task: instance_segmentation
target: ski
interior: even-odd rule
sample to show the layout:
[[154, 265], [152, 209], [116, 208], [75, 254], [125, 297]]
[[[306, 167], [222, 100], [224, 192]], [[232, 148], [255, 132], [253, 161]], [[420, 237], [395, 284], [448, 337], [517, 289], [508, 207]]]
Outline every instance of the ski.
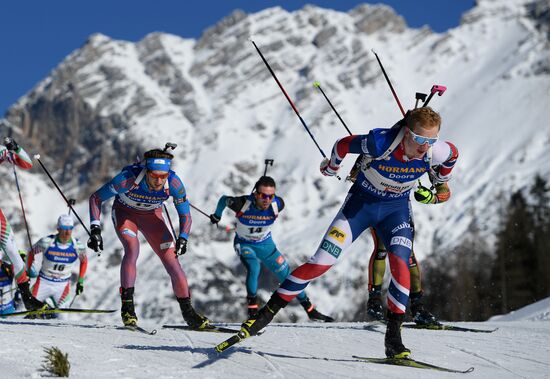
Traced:
[[155, 335], [157, 332], [156, 328], [150, 331], [143, 328], [139, 326], [135, 325], [134, 326], [128, 325], [129, 326], [124, 326], [123, 328], [131, 331], [138, 332], [149, 335]]
[[379, 364], [393, 365], [423, 369], [427, 369], [446, 372], [457, 373], [469, 373], [473, 371], [475, 367], [471, 367], [466, 370], [457, 370], [435, 365], [428, 363], [415, 360], [411, 358], [386, 358], [364, 357], [354, 355], [352, 357], [360, 361], [365, 362]]
[[173, 329], [185, 330], [192, 331], [202, 332], [225, 333], [229, 333], [234, 334], [239, 333], [239, 330], [235, 329], [228, 328], [221, 326], [214, 325], [210, 325], [204, 329], [200, 329], [192, 328], [186, 325], [163, 325], [162, 328]]
[[404, 324], [401, 326], [405, 328], [416, 329], [439, 330], [456, 331], [465, 332], [488, 333], [495, 332], [499, 328], [491, 329], [475, 329], [451, 325], [437, 324], [428, 325], [408, 324]]
[[244, 332], [240, 331], [238, 333], [232, 336], [226, 340], [217, 345], [216, 344], [215, 350], [216, 352], [221, 353], [236, 344], [247, 338], [246, 334]]
[[60, 313], [112, 313], [117, 311], [115, 310], [91, 309], [83, 309], [61, 308], [52, 308], [50, 309], [44, 309], [24, 311], [16, 312], [8, 314], [4, 314], [0, 317], [28, 316], [33, 316], [50, 315]]

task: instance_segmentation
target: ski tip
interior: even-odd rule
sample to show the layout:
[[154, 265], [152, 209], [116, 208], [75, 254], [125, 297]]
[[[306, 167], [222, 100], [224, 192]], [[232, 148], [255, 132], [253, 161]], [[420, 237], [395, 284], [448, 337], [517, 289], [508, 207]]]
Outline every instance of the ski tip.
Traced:
[[319, 88], [320, 86], [320, 82], [318, 81], [314, 81], [313, 84], [314, 87]]

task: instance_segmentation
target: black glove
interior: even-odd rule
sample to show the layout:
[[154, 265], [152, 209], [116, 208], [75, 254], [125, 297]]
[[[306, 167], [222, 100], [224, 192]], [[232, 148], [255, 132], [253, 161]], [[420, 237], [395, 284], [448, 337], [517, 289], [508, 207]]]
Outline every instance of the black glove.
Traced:
[[4, 144], [7, 149], [8, 150], [14, 152], [18, 150], [19, 146], [15, 140], [9, 137], [5, 137], [4, 140]]
[[2, 269], [6, 274], [9, 279], [13, 279], [13, 270], [12, 265], [4, 261], [1, 262], [1, 267]]
[[176, 246], [175, 250], [176, 256], [179, 256], [185, 254], [187, 250], [187, 241], [185, 238], [181, 237], [179, 237], [176, 242]]
[[87, 243], [87, 246], [91, 249], [92, 249], [96, 252], [102, 251], [103, 249], [103, 242], [101, 234], [101, 230], [100, 226], [96, 225], [92, 225], [91, 228], [91, 235]]
[[76, 296], [80, 295], [82, 294], [84, 289], [83, 282], [79, 281], [78, 280], [76, 287]]
[[209, 217], [212, 224], [218, 224], [220, 222], [221, 218], [219, 217], [214, 213], [209, 216]]

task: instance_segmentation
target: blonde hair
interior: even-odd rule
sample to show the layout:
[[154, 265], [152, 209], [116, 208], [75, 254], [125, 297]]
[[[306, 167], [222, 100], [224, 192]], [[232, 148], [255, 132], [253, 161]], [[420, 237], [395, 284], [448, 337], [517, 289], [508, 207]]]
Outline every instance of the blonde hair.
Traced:
[[408, 128], [412, 130], [416, 124], [420, 126], [427, 129], [431, 129], [435, 127], [440, 128], [441, 124], [441, 116], [430, 107], [423, 107], [421, 108], [417, 108], [411, 111], [407, 117], [407, 124]]

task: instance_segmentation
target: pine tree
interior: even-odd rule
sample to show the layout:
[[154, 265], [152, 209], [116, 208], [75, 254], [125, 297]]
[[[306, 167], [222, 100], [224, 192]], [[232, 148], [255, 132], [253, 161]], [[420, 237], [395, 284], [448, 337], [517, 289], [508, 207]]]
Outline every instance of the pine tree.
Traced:
[[535, 300], [535, 289], [536, 285], [532, 277], [536, 270], [536, 263], [533, 256], [534, 246], [533, 216], [521, 191], [516, 191], [511, 197], [507, 208], [507, 212], [500, 231], [497, 235], [496, 254], [497, 260], [493, 272], [493, 278], [498, 287], [500, 294], [500, 313], [506, 313], [531, 303]]
[[548, 254], [548, 247], [550, 247], [550, 196], [549, 192], [550, 188], [547, 185], [547, 181], [537, 174], [529, 193], [533, 196], [533, 203], [531, 207], [531, 211], [533, 215], [534, 246], [533, 257], [535, 261], [535, 271], [533, 276], [535, 297], [538, 300], [550, 296], [550, 262], [550, 254]]

